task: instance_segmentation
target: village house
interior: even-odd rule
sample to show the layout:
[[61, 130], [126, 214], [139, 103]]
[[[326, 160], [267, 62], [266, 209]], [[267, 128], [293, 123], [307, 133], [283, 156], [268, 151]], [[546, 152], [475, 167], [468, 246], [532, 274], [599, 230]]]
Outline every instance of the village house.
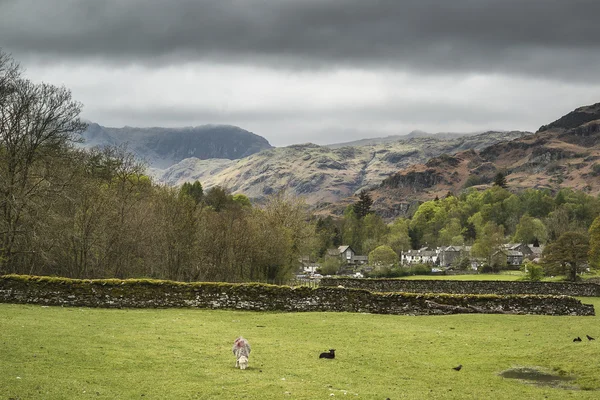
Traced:
[[350, 246], [346, 245], [342, 245], [335, 249], [328, 249], [326, 253], [328, 257], [339, 257], [343, 265], [363, 265], [368, 263], [368, 256], [358, 255], [356, 253]]
[[428, 247], [424, 247], [418, 250], [413, 250], [403, 251], [401, 254], [401, 265], [421, 264], [438, 265], [439, 250], [433, 250]]
[[440, 260], [439, 265], [443, 267], [449, 267], [455, 263], [459, 262], [465, 258], [470, 258], [471, 246], [449, 246], [445, 247], [439, 248]]
[[541, 260], [543, 251], [544, 249], [544, 245], [538, 245], [530, 244], [526, 246], [530, 249], [531, 254], [526, 254], [525, 257], [526, 258], [531, 261], [535, 262], [539, 262]]

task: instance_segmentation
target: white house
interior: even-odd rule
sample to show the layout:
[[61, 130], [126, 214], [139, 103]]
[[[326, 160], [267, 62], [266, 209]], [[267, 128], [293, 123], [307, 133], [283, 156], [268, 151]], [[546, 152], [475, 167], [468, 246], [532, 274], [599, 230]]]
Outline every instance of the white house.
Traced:
[[418, 250], [413, 250], [403, 251], [401, 254], [401, 264], [405, 265], [416, 264], [426, 264], [437, 265], [439, 254], [439, 250], [432, 250], [428, 247], [424, 247]]

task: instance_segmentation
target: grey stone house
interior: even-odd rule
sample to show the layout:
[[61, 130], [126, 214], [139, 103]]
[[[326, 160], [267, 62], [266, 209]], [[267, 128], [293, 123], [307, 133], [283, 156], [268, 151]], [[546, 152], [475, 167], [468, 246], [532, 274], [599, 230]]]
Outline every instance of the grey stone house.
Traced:
[[342, 245], [335, 249], [327, 249], [327, 256], [332, 257], [339, 257], [342, 263], [346, 265], [360, 265], [367, 264], [368, 260], [368, 256], [358, 255], [356, 253], [350, 246], [346, 245]]
[[449, 246], [440, 248], [439, 254], [439, 265], [443, 267], [448, 267], [464, 258], [470, 258], [471, 246]]

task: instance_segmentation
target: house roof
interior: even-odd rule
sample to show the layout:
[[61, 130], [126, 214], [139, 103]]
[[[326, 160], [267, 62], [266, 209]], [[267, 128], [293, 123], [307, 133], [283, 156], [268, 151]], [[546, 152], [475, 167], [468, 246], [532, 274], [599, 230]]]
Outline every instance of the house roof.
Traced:
[[449, 246], [441, 249], [443, 250], [441, 251], [448, 251], [446, 252], [453, 251], [469, 251], [471, 250], [471, 246]]
[[514, 250], [500, 249], [493, 253], [493, 255], [495, 255], [501, 253], [505, 254], [507, 256], [523, 256], [523, 253], [520, 251]]
[[523, 253], [520, 251], [512, 250], [508, 250], [507, 252], [507, 256], [523, 256]]
[[544, 247], [543, 245], [537, 246], [533, 246], [533, 244], [529, 244], [531, 245], [528, 245], [529, 249], [531, 250], [533, 254], [537, 255], [541, 255], [543, 251]]
[[341, 245], [343, 246], [339, 246], [338, 249], [339, 254], [343, 253], [344, 252], [348, 249], [350, 248], [354, 253], [354, 250], [348, 245]]

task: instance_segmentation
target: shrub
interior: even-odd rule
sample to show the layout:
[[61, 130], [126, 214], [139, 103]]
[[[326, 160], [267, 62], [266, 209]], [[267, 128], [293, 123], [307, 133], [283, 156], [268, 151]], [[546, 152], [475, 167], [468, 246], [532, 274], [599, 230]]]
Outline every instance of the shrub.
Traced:
[[487, 176], [475, 175], [470, 175], [464, 185], [464, 188], [466, 188], [479, 185], [486, 184], [490, 183], [492, 180], [491, 178]]
[[369, 264], [374, 265], [387, 265], [392, 266], [397, 264], [398, 260], [398, 255], [390, 246], [384, 245], [379, 246], [369, 253], [368, 260], [369, 258]]
[[424, 264], [415, 264], [409, 268], [410, 275], [427, 275], [431, 274], [431, 266]]
[[528, 261], [526, 261], [521, 268], [521, 269], [525, 274], [524, 280], [533, 281], [541, 281], [544, 276], [544, 270], [542, 266], [538, 264]]
[[319, 272], [324, 275], [336, 275], [341, 267], [341, 261], [339, 258], [335, 257], [327, 257], [321, 264], [320, 269], [319, 267]]

